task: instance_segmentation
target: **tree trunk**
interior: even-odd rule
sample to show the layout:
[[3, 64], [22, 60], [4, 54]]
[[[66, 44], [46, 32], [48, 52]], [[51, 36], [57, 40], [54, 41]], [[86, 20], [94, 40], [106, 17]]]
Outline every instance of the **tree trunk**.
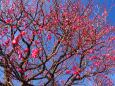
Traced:
[[5, 81], [6, 79], [5, 84], [7, 86], [12, 86], [10, 78], [11, 72], [11, 71], [8, 66], [8, 62], [5, 58], [5, 67], [4, 71], [5, 75]]

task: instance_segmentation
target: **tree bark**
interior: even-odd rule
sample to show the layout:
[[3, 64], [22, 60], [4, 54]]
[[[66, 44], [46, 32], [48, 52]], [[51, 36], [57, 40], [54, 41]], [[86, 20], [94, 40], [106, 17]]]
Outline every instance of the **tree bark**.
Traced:
[[30, 84], [27, 82], [23, 82], [21, 86], [35, 86], [31, 84]]
[[8, 86], [12, 86], [10, 78], [11, 72], [11, 71], [8, 66], [8, 62], [6, 58], [5, 61], [5, 71], [4, 69], [5, 76], [6, 82], [5, 80], [5, 85]]

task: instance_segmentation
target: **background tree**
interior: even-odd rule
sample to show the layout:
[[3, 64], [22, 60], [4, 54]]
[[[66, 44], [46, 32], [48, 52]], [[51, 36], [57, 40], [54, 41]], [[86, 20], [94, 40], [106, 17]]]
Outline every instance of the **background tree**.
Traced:
[[19, 82], [23, 86], [42, 86], [40, 85], [47, 86], [65, 86], [78, 85], [86, 83], [86, 85], [91, 84], [94, 86], [113, 86], [113, 82], [109, 76], [109, 74], [114, 74], [115, 70], [115, 59], [114, 52], [115, 54], [114, 40], [115, 38], [113, 34], [115, 27], [110, 25], [106, 19], [108, 15], [108, 11], [104, 8], [99, 7], [96, 9], [95, 5], [93, 0], [87, 0], [85, 4], [80, 0], [51, 0], [53, 1], [47, 0], [1, 0], [0, 21], [0, 66], [4, 69], [3, 72], [5, 81], [1, 82], [4, 86], [11, 86], [15, 84], [15, 80]]

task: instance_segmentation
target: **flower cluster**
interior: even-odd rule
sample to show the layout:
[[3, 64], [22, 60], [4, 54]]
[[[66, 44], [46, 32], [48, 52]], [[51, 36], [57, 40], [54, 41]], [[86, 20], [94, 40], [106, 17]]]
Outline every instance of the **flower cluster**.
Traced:
[[35, 58], [36, 58], [39, 53], [39, 50], [37, 49], [33, 49], [32, 52], [32, 57]]

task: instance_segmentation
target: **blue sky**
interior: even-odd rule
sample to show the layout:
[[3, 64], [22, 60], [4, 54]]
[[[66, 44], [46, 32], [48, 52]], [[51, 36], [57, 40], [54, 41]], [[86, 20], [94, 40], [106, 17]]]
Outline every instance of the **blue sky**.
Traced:
[[105, 6], [109, 12], [108, 19], [107, 20], [111, 22], [109, 23], [115, 26], [115, 0], [99, 0], [102, 5], [104, 4]]

